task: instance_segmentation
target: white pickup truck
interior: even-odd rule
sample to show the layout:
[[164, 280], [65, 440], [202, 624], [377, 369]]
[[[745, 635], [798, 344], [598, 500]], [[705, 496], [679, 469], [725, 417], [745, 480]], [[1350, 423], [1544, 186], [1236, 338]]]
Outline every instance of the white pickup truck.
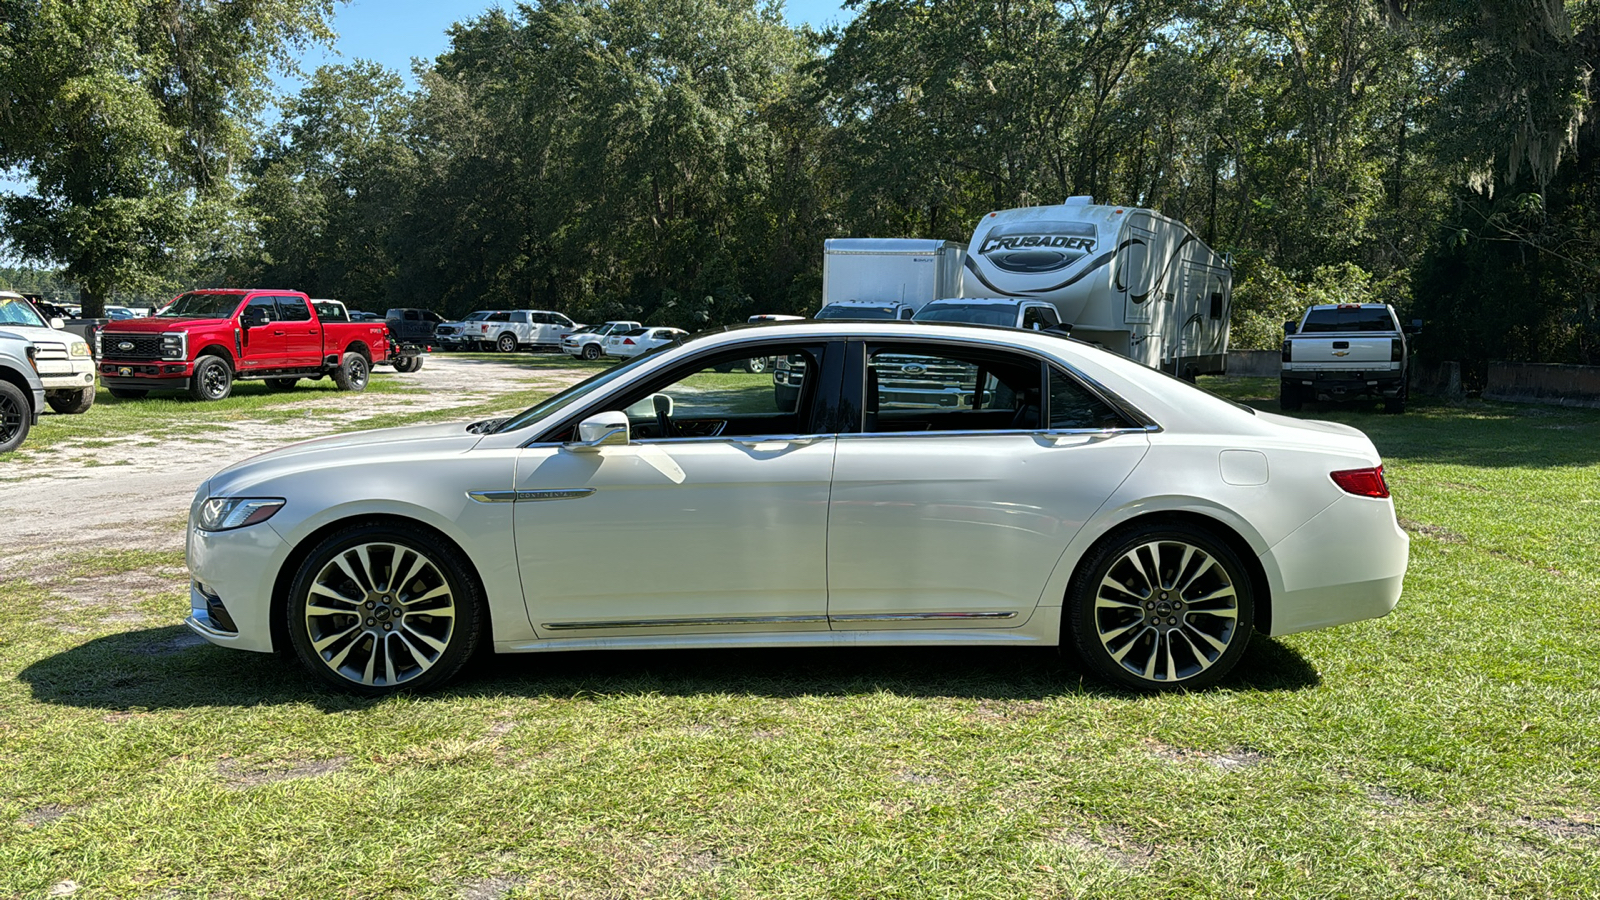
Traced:
[[563, 353], [573, 356], [579, 356], [587, 360], [597, 360], [603, 355], [605, 342], [608, 337], [645, 327], [639, 321], [611, 320], [596, 326], [587, 326], [563, 335], [561, 339], [561, 349]]
[[1362, 398], [1382, 399], [1386, 412], [1403, 413], [1408, 397], [1409, 351], [1408, 336], [1421, 333], [1421, 319], [1402, 328], [1392, 307], [1382, 303], [1317, 305], [1308, 309], [1300, 322], [1285, 322], [1280, 390], [1280, 407], [1285, 410], [1298, 410], [1306, 400], [1333, 401]]

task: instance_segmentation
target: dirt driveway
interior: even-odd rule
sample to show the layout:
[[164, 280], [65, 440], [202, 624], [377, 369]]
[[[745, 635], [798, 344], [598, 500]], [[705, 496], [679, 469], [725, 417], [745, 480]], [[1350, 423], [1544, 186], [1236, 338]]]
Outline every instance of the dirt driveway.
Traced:
[[[114, 441], [83, 441], [58, 444], [46, 453], [19, 452], [11, 467], [26, 467], [26, 478], [0, 480], [0, 577], [58, 581], [63, 559], [108, 551], [182, 551], [188, 505], [198, 484], [221, 467], [279, 446], [348, 429], [352, 422], [383, 415], [492, 402], [494, 397], [532, 388], [559, 389], [593, 372], [580, 369], [532, 368], [512, 362], [432, 355], [422, 371], [398, 377], [421, 389], [402, 393], [316, 393], [286, 408], [307, 411], [304, 419], [222, 422], [200, 434], [175, 436], [152, 433], [120, 436]], [[182, 570], [158, 573], [184, 585]]]

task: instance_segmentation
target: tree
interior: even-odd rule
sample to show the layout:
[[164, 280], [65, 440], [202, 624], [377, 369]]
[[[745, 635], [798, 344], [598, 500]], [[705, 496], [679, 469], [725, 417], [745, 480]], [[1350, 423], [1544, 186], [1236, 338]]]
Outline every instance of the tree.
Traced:
[[233, 207], [236, 175], [249, 154], [251, 121], [266, 97], [268, 72], [290, 63], [290, 51], [310, 40], [328, 40], [332, 0], [6, 0], [0, 11], [0, 167], [19, 173], [34, 186], [32, 193], [0, 196], [0, 219], [8, 245], [27, 258], [58, 264], [82, 287], [86, 315], [99, 314], [112, 290], [152, 290], [197, 257], [218, 251], [241, 227]]

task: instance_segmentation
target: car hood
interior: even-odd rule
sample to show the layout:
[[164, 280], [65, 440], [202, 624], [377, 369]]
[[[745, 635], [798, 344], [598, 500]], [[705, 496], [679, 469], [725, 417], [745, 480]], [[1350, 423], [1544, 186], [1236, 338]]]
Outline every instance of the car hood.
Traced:
[[155, 333], [179, 331], [202, 327], [228, 327], [232, 319], [171, 317], [163, 318], [152, 317], [109, 321], [102, 328], [102, 333]]
[[43, 327], [6, 324], [2, 329], [31, 342], [48, 342], [66, 344], [77, 342], [83, 342], [83, 338], [79, 335], [64, 331]]
[[240, 496], [277, 477], [314, 469], [325, 470], [348, 468], [355, 474], [376, 463], [414, 456], [448, 456], [470, 451], [483, 437], [467, 431], [467, 421], [444, 424], [421, 425], [356, 432], [306, 441], [263, 453], [223, 469], [209, 480], [212, 496]]

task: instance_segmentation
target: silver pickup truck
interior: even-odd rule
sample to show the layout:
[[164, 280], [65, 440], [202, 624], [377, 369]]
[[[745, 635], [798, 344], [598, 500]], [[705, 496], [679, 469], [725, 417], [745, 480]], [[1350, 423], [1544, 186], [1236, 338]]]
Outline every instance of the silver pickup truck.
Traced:
[[1323, 304], [1309, 308], [1300, 322], [1285, 322], [1280, 390], [1280, 407], [1285, 410], [1299, 410], [1305, 401], [1338, 401], [1362, 398], [1382, 399], [1386, 412], [1403, 413], [1408, 398], [1409, 350], [1408, 335], [1420, 334], [1421, 319], [1402, 328], [1392, 307], [1384, 304]]

